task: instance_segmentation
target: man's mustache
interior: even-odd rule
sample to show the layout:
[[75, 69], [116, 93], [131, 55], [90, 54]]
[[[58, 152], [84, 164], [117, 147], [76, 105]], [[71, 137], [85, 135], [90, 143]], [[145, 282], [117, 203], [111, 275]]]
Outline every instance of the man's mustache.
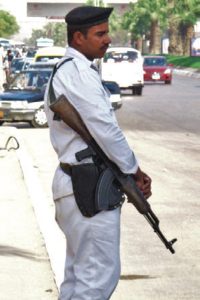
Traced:
[[99, 49], [106, 51], [108, 49], [109, 45], [110, 44], [107, 44], [103, 46]]

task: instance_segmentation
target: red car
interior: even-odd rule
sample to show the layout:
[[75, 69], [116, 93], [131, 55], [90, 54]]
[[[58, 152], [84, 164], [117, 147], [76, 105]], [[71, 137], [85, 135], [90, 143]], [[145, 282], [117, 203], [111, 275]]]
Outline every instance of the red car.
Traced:
[[172, 78], [172, 65], [167, 64], [167, 61], [165, 56], [144, 56], [143, 68], [144, 74], [144, 81], [162, 81], [166, 83], [164, 84], [171, 84]]

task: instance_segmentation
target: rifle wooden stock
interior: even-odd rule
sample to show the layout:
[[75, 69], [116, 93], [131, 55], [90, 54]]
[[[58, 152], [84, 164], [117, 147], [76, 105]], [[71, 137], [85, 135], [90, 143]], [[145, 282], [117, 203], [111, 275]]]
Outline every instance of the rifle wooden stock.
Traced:
[[50, 105], [51, 110], [55, 113], [59, 115], [62, 120], [82, 137], [87, 144], [90, 143], [90, 142], [92, 138], [89, 132], [78, 113], [72, 105], [64, 95], [60, 95], [56, 101]]
[[120, 185], [122, 190], [128, 198], [128, 202], [132, 203], [141, 214], [143, 214], [154, 230], [165, 245], [167, 249], [171, 250], [171, 253], [175, 253], [175, 252], [172, 246], [176, 239], [168, 242], [162, 233], [159, 228], [159, 221], [151, 209], [150, 204], [147, 202], [142, 193], [137, 186], [132, 176], [123, 174], [117, 166], [111, 161], [109, 159], [102, 150], [93, 138], [82, 120], [79, 114], [73, 106], [64, 95], [60, 95], [57, 100], [50, 105], [50, 109], [55, 113], [59, 115], [64, 122], [81, 136], [88, 146], [90, 146], [96, 154], [112, 172], [116, 179]]

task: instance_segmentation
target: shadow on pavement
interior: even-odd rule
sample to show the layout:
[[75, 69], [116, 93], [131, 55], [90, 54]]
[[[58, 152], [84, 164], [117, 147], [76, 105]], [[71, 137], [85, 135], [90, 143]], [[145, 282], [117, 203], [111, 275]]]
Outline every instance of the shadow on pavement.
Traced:
[[0, 256], [14, 256], [23, 257], [23, 258], [32, 260], [37, 261], [42, 261], [47, 260], [47, 258], [39, 257], [36, 256], [34, 252], [31, 252], [27, 250], [14, 247], [7, 245], [0, 245]]
[[152, 279], [156, 278], [148, 275], [121, 275], [120, 278], [120, 280], [132, 280], [147, 279]]

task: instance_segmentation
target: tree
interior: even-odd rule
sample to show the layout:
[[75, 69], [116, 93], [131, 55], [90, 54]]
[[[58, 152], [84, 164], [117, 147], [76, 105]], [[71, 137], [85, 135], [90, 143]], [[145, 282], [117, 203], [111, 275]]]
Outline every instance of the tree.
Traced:
[[122, 27], [122, 17], [117, 12], [113, 11], [109, 19], [109, 34], [111, 38], [111, 41], [112, 45], [125, 45], [129, 44], [129, 37], [127, 33]]
[[184, 0], [181, 2], [182, 6], [180, 12], [180, 34], [182, 38], [183, 55], [185, 55], [189, 56], [190, 54], [191, 40], [194, 36], [194, 26], [197, 22], [199, 16], [200, 18], [200, 4], [199, 0]]
[[129, 32], [130, 36], [130, 45], [134, 47], [141, 51], [144, 49], [142, 49], [143, 43], [143, 36], [149, 36], [149, 24], [146, 18], [144, 18], [140, 15], [142, 15], [142, 11], [140, 11], [140, 14], [136, 13], [135, 10], [135, 4], [130, 3], [129, 7], [130, 7], [129, 11], [126, 12], [123, 16], [122, 23], [122, 27]]
[[143, 37], [143, 35], [149, 36], [150, 44], [149, 51], [150, 53], [159, 54], [161, 50], [161, 34], [164, 28], [166, 28], [167, 24], [166, 19], [167, 21], [167, 5], [165, 0], [138, 0], [138, 2], [134, 4], [130, 4], [130, 10], [124, 14], [123, 24], [124, 28], [129, 29], [133, 37], [134, 35], [137, 39]]
[[169, 22], [169, 53], [177, 55], [190, 55], [191, 38], [194, 36], [194, 26], [200, 16], [200, 4], [199, 0], [181, 0], [183, 1], [168, 0]]
[[[112, 40], [112, 44], [125, 44], [128, 42], [128, 38], [127, 33], [123, 30], [122, 25], [122, 18], [117, 12], [113, 11], [110, 16], [109, 19], [109, 25], [110, 35]], [[87, 0], [86, 3], [86, 5], [98, 6], [105, 7], [106, 5], [104, 1], [102, 0]]]
[[182, 51], [182, 43], [181, 38], [179, 32], [179, 25], [180, 21], [179, 14], [179, 9], [177, 5], [175, 5], [175, 0], [168, 0], [168, 21], [169, 31], [168, 29], [169, 35], [169, 45], [168, 50], [170, 54], [181, 55]]
[[43, 37], [44, 32], [43, 31], [42, 29], [33, 29], [32, 32], [31, 37], [26, 39], [24, 39], [25, 44], [29, 46], [33, 46], [32, 47], [36, 46], [36, 40], [42, 37]]
[[50, 38], [54, 40], [54, 45], [57, 46], [66, 46], [67, 40], [66, 42], [67, 37], [66, 28], [66, 24], [63, 22], [56, 23], [54, 22], [49, 22], [41, 29], [33, 30], [32, 33], [31, 38], [25, 40], [26, 44], [27, 44], [30, 46], [34, 46], [36, 45], [36, 41], [37, 39], [42, 37], [45, 38]]
[[3, 10], [0, 10], [0, 36], [5, 38], [9, 38], [9, 37], [18, 32], [19, 32], [20, 27], [19, 26], [17, 23], [16, 18], [8, 12]]
[[67, 40], [67, 35], [66, 26], [65, 22], [60, 22], [56, 23], [54, 22], [50, 22], [44, 26], [43, 30], [44, 34], [43, 36], [49, 38], [53, 39], [54, 41], [54, 45], [59, 46], [66, 46]]

